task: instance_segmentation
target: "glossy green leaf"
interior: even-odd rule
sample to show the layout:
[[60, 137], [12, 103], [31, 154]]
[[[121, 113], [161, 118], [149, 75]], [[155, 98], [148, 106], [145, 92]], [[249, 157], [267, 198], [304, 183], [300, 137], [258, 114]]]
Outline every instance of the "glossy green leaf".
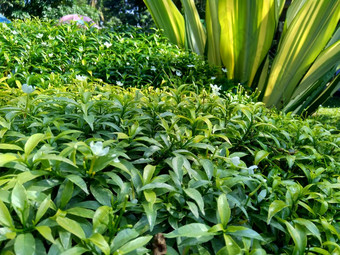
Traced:
[[226, 228], [227, 225], [230, 219], [231, 213], [231, 212], [227, 198], [228, 197], [224, 194], [221, 194], [218, 199], [217, 202], [217, 209], [219, 216], [219, 217], [224, 228]]
[[60, 200], [60, 208], [63, 209], [68, 203], [72, 197], [73, 195], [73, 189], [74, 191], [73, 183], [70, 181], [66, 181], [66, 185], [65, 183], [64, 185]]
[[8, 154], [0, 154], [0, 167], [4, 166], [4, 165], [17, 159], [17, 157], [15, 155], [7, 153]]
[[45, 136], [45, 134], [38, 133], [29, 137], [25, 144], [24, 148], [25, 156], [27, 157], [41, 141], [44, 140]]
[[274, 200], [270, 205], [269, 207], [267, 220], [267, 224], [270, 224], [270, 222], [273, 216], [280, 211], [288, 206], [284, 201], [278, 200]]
[[294, 255], [303, 254], [305, 253], [305, 251], [307, 244], [307, 238], [306, 233], [303, 229], [303, 228], [298, 225], [295, 226], [295, 229], [289, 222], [285, 221], [285, 224], [289, 233], [293, 240], [295, 244], [295, 246], [293, 252]]
[[133, 239], [137, 238], [139, 234], [138, 233], [135, 229], [125, 229], [118, 232], [118, 233], [113, 240], [111, 246], [112, 250], [118, 250], [119, 248], [127, 243]]
[[227, 226], [226, 233], [228, 233], [230, 235], [236, 236], [249, 238], [256, 239], [262, 241], [264, 241], [264, 239], [255, 231], [249, 228], [241, 226], [229, 226], [228, 228]]
[[254, 161], [254, 165], [258, 165], [261, 161], [268, 157], [269, 153], [269, 152], [262, 150], [261, 150], [257, 152], [256, 153]]
[[87, 194], [89, 194], [89, 192], [87, 188], [87, 186], [85, 182], [80, 176], [74, 175], [68, 175], [66, 178], [72, 182], [80, 188]]
[[101, 206], [96, 210], [94, 215], [93, 218], [93, 231], [102, 234], [106, 230], [109, 224], [110, 218], [109, 216], [112, 210], [112, 208], [108, 206]]
[[110, 253], [110, 248], [104, 237], [100, 234], [99, 233], [95, 233], [87, 240], [89, 240], [93, 243], [98, 247], [99, 247], [102, 252], [106, 255], [109, 255]]
[[296, 223], [300, 224], [300, 226], [306, 227], [312, 235], [313, 235], [322, 243], [320, 231], [319, 230], [313, 222], [309, 220], [301, 218], [296, 218], [298, 219], [294, 219], [293, 222]]
[[214, 166], [212, 162], [208, 159], [203, 159], [200, 161], [205, 171], [209, 181], [212, 177], [214, 173]]
[[218, 255], [227, 255], [242, 254], [242, 251], [238, 244], [228, 235], [224, 234], [225, 246], [218, 251], [217, 254]]
[[83, 254], [88, 251], [88, 250], [82, 247], [78, 247], [76, 246], [61, 253], [60, 255], [79, 255]]
[[63, 217], [57, 217], [56, 220], [59, 225], [66, 230], [83, 240], [86, 238], [84, 231], [79, 224], [75, 221], [71, 219]]
[[148, 165], [146, 166], [145, 167], [143, 171], [143, 181], [144, 185], [150, 183], [151, 180], [153, 176], [154, 172], [156, 168], [156, 166]]
[[1, 225], [9, 227], [13, 227], [13, 220], [10, 213], [9, 213], [8, 209], [4, 203], [0, 200], [0, 221]]
[[172, 158], [172, 167], [177, 176], [180, 183], [182, 183], [183, 177], [183, 168], [184, 162], [183, 157], [179, 156]]
[[199, 208], [203, 215], [205, 215], [204, 206], [204, 201], [202, 195], [196, 189], [190, 188], [186, 188], [188, 189], [184, 189], [184, 191], [186, 194], [188, 196], [196, 202]]
[[143, 203], [142, 204], [143, 208], [149, 223], [150, 229], [150, 231], [152, 231], [156, 223], [157, 215], [157, 211], [154, 206], [153, 203], [149, 203], [145, 202]]
[[36, 213], [35, 219], [35, 223], [38, 223], [40, 220], [45, 214], [50, 207], [51, 203], [51, 200], [49, 196], [45, 198], [41, 204], [40, 204]]
[[215, 234], [213, 233], [208, 232], [209, 228], [207, 225], [200, 223], [192, 223], [183, 226], [169, 233], [164, 235], [166, 238], [185, 237], [196, 237], [213, 235]]
[[0, 143], [0, 150], [11, 150], [22, 151], [24, 150], [20, 147], [14, 144], [12, 144]]
[[44, 238], [52, 243], [55, 243], [55, 241], [52, 235], [52, 231], [50, 227], [46, 226], [36, 226], [35, 228]]
[[18, 183], [17, 182], [12, 191], [11, 198], [11, 202], [13, 207], [15, 208], [22, 223], [26, 222], [28, 217], [28, 207], [29, 207], [27, 195], [25, 188], [20, 184]]
[[119, 250], [120, 253], [122, 254], [126, 254], [137, 249], [142, 247], [146, 245], [152, 238], [152, 236], [142, 236], [144, 237], [139, 237], [131, 241], [130, 241], [122, 246]]
[[17, 236], [14, 242], [14, 250], [16, 255], [35, 255], [35, 251], [36, 247], [35, 246], [35, 240], [32, 234], [31, 233], [27, 233], [25, 234], [21, 234]]

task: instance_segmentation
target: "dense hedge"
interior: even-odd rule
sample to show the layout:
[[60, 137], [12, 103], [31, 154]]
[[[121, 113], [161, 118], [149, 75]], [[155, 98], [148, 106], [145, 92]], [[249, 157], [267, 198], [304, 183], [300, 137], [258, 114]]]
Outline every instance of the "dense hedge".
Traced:
[[252, 103], [249, 98], [238, 95], [228, 95], [224, 98], [204, 91], [196, 95], [189, 86], [163, 90], [158, 89], [128, 90], [79, 82], [71, 87], [58, 90], [54, 89], [27, 94], [15, 89], [6, 93], [7, 105], [0, 108], [1, 142], [0, 146], [1, 184], [0, 220], [2, 226], [0, 235], [2, 252], [20, 250], [20, 246], [28, 246], [27, 240], [36, 241], [25, 248], [49, 254], [80, 254], [87, 251], [94, 254], [124, 254], [136, 248], [133, 254], [144, 254], [152, 235], [161, 232], [166, 234], [169, 254], [185, 253], [220, 254], [232, 249], [230, 254], [247, 253], [303, 254], [306, 250], [333, 254], [338, 250], [339, 234], [339, 149], [340, 141], [339, 134], [325, 129], [321, 124], [312, 120], [303, 121], [269, 111], [260, 103]]
[[0, 77], [5, 76], [11, 78], [6, 82], [12, 87], [16, 86], [16, 80], [25, 83], [45, 88], [49, 86], [61, 86], [72, 82], [76, 75], [83, 75], [91, 78], [118, 85], [139, 87], [151, 84], [156, 87], [165, 84], [183, 82], [190, 83], [194, 82], [199, 85], [212, 83], [220, 85], [223, 83], [224, 89], [229, 88], [222, 78], [216, 77], [217, 68], [211, 67], [198, 56], [181, 51], [156, 32], [145, 32], [141, 29], [131, 27], [123, 28], [117, 28], [115, 32], [107, 29], [85, 29], [74, 26], [28, 20], [24, 22], [18, 21], [8, 25], [0, 24], [2, 31], [0, 35]]
[[[83, 30], [70, 26], [51, 26], [34, 21], [33, 23], [14, 23], [13, 27], [5, 26], [0, 42], [2, 64], [0, 78], [0, 254], [26, 255], [31, 254], [149, 254], [157, 240], [163, 243], [162, 235], [151, 241], [154, 235], [164, 233], [168, 254], [340, 254], [339, 176], [340, 168], [340, 135], [337, 129], [312, 119], [303, 119], [269, 110], [239, 89], [235, 94], [224, 92], [211, 82], [223, 84], [221, 79], [212, 79], [214, 70], [195, 57], [170, 46], [156, 34], [144, 35], [135, 31], [122, 34], [106, 31]], [[125, 88], [104, 82], [117, 83], [118, 78], [126, 86], [136, 86], [141, 88]], [[48, 44], [44, 49], [41, 45], [44, 40]], [[120, 54], [112, 49], [121, 49]], [[108, 72], [113, 65], [112, 74]]]

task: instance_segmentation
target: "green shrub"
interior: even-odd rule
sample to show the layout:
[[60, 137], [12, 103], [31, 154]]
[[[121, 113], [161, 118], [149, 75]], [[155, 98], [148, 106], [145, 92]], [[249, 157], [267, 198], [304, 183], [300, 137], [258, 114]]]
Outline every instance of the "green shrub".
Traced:
[[148, 33], [132, 27], [117, 29], [117, 31], [78, 28], [74, 25], [58, 25], [54, 23], [35, 21], [18, 21], [10, 25], [1, 25], [3, 31], [0, 36], [0, 78], [8, 76], [7, 82], [10, 87], [16, 87], [17, 82], [31, 84], [44, 88], [66, 85], [72, 83], [76, 76], [87, 76], [90, 80], [119, 85], [126, 87], [158, 86], [182, 83], [194, 83], [199, 86], [213, 84], [222, 85], [225, 90], [232, 86], [225, 82], [225, 78], [212, 79], [217, 76], [217, 69], [210, 66], [198, 56], [184, 52], [171, 44], [157, 32]]
[[126, 89], [77, 80], [69, 86], [45, 90], [26, 86], [22, 90], [7, 88], [3, 81], [0, 115], [0, 167], [1, 171], [0, 186], [0, 248], [2, 253], [15, 254], [146, 254], [151, 248], [149, 242], [155, 233], [165, 233], [169, 254], [339, 254], [339, 200], [340, 138], [338, 130], [328, 130], [317, 121], [298, 119], [267, 110], [262, 103], [255, 103], [247, 96], [228, 94], [223, 98], [217, 95], [218, 91], [204, 90], [196, 94], [189, 84], [175, 88], [160, 88]]

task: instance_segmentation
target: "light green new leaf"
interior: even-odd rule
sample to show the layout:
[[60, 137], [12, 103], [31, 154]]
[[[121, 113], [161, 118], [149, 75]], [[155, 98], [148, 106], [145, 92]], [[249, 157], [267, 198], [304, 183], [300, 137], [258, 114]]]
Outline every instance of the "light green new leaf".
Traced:
[[228, 235], [224, 234], [225, 246], [217, 252], [217, 255], [227, 255], [242, 254], [242, 250], [241, 249], [235, 241]]
[[230, 218], [231, 212], [227, 198], [228, 197], [224, 194], [221, 194], [218, 199], [217, 204], [217, 209], [219, 216], [219, 217], [224, 228], [226, 228], [226, 227], [228, 223]]
[[5, 153], [7, 154], [0, 154], [0, 167], [4, 166], [4, 165], [17, 159], [17, 157], [13, 154]]
[[52, 232], [50, 227], [46, 226], [37, 226], [35, 229], [47, 240], [53, 243], [55, 243], [55, 241], [52, 235]]
[[143, 181], [144, 185], [145, 185], [151, 182], [152, 177], [156, 168], [156, 166], [148, 165], [144, 168], [143, 173]]
[[109, 255], [110, 253], [110, 248], [104, 237], [100, 234], [99, 233], [95, 233], [87, 240], [89, 240], [93, 243], [98, 247], [99, 247], [102, 252], [106, 255]]
[[268, 212], [267, 224], [269, 224], [273, 216], [280, 211], [289, 206], [283, 201], [279, 200], [275, 200], [270, 204]]
[[0, 200], [0, 224], [4, 226], [10, 227], [14, 227], [13, 220], [5, 204]]
[[109, 224], [110, 218], [109, 216], [112, 210], [112, 208], [108, 206], [100, 206], [96, 211], [93, 217], [93, 232], [96, 232], [102, 234], [107, 228]]
[[45, 198], [38, 208], [35, 218], [35, 223], [36, 225], [43, 216], [49, 208], [51, 204], [51, 200], [49, 195], [48, 197]]
[[0, 143], [0, 150], [17, 150], [22, 151], [24, 150], [20, 147], [16, 145], [12, 144]]
[[275, 106], [280, 108], [289, 101], [293, 93], [299, 82], [331, 38], [340, 17], [340, 1], [318, 0], [309, 0], [304, 3], [292, 21], [280, 44], [278, 51], [273, 63], [263, 100], [267, 106]]
[[28, 156], [39, 143], [45, 138], [45, 134], [38, 133], [29, 137], [26, 143], [25, 142], [24, 150], [26, 158], [28, 157]]
[[81, 227], [76, 221], [63, 217], [57, 217], [56, 220], [59, 225], [66, 230], [83, 240], [86, 238], [84, 231]]
[[25, 234], [21, 234], [17, 236], [14, 242], [14, 250], [16, 255], [34, 255], [36, 247], [35, 246], [35, 240], [32, 234], [31, 233], [27, 233]]
[[183, 16], [172, 1], [173, 0], [144, 0], [144, 1], [154, 20], [158, 28], [163, 29], [165, 34], [170, 40], [172, 43], [176, 44], [180, 47], [184, 48], [185, 44], [185, 24]]
[[22, 223], [26, 222], [28, 216], [28, 210], [27, 210], [29, 206], [28, 202], [27, 193], [24, 187], [20, 183], [16, 183], [12, 191], [11, 198], [11, 202], [13, 207], [15, 208]]
[[260, 151], [258, 151], [255, 156], [254, 163], [256, 165], [257, 165], [264, 159], [269, 155], [269, 152], [262, 150]]

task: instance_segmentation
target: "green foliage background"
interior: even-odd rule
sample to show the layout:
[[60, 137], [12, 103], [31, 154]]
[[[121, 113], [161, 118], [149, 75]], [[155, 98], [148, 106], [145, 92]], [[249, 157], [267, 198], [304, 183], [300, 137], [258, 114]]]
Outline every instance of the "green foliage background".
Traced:
[[[56, 26], [52, 23], [35, 20], [0, 25], [3, 32], [0, 37], [0, 173], [0, 254], [150, 254], [152, 235], [164, 232], [170, 254], [340, 254], [340, 232], [339, 209], [340, 131], [333, 125], [326, 126], [314, 119], [303, 119], [269, 110], [253, 96], [218, 77], [220, 70], [210, 67], [201, 59], [173, 47], [157, 33], [146, 33], [138, 29], [126, 28], [118, 31], [86, 29], [71, 25]], [[221, 86], [221, 90], [213, 90], [210, 84]], [[124, 82], [123, 86], [117, 86], [118, 81]]]

